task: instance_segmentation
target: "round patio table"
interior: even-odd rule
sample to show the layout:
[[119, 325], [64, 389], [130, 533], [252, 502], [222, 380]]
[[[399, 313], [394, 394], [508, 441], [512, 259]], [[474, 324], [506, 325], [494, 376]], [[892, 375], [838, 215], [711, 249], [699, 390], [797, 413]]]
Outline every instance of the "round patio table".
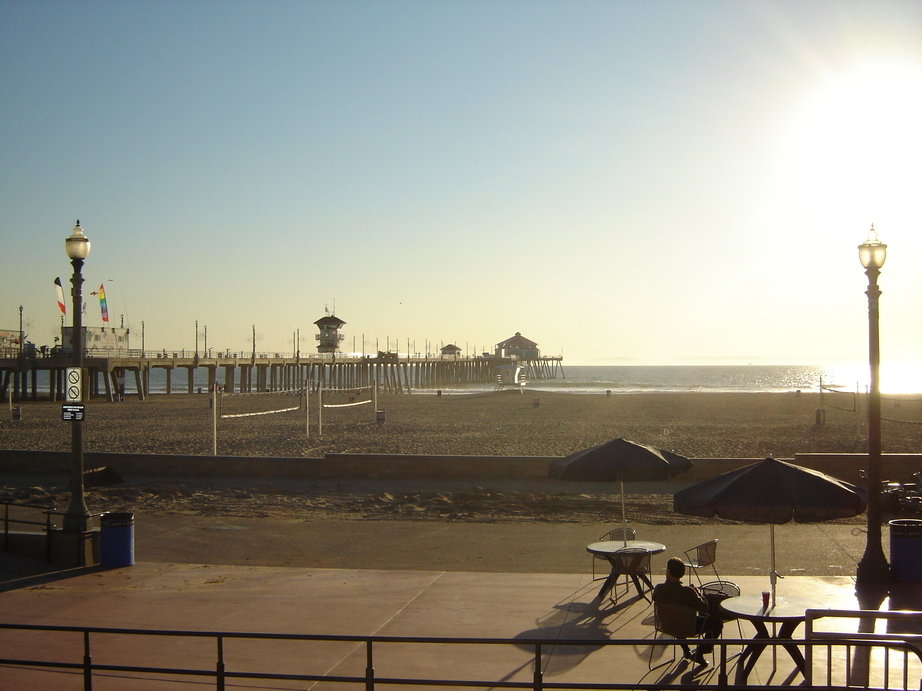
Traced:
[[[592, 554], [605, 557], [614, 568], [614, 557], [616, 552], [627, 549], [642, 549], [652, 554], [657, 554], [665, 551], [665, 545], [657, 542], [640, 540], [614, 540], [596, 542], [589, 544], [586, 549]], [[650, 591], [654, 587], [647, 574], [638, 574], [631, 576], [638, 594], [646, 599], [644, 588], [641, 584], [641, 580]], [[613, 568], [603, 584], [597, 597], [601, 599], [614, 585], [617, 575]]]
[[[770, 603], [768, 607], [763, 607], [761, 594], [755, 595], [750, 594], [725, 599], [720, 604], [721, 608], [730, 615], [751, 622], [757, 633], [741, 654], [741, 661], [737, 671], [737, 682], [745, 684], [749, 674], [766, 647], [765, 640], [791, 640], [795, 630], [806, 618], [806, 610], [817, 606], [816, 602], [801, 596], [778, 596], [774, 604]], [[801, 673], [805, 673], [805, 660], [798, 646], [792, 643], [782, 644]], [[772, 635], [767, 627], [769, 623], [780, 624], [776, 634]]]

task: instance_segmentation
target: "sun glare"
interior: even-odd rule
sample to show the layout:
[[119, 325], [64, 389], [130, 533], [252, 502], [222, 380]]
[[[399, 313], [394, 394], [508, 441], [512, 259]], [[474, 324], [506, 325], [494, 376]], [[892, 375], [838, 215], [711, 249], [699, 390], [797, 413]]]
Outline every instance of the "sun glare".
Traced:
[[791, 142], [789, 168], [807, 200], [826, 212], [838, 208], [851, 214], [860, 213], [862, 223], [885, 217], [891, 221], [903, 212], [908, 213], [921, 183], [919, 162], [922, 150], [922, 65], [881, 61], [860, 65], [849, 71], [831, 74], [813, 92], [798, 115]]
[[[922, 394], [922, 363], [914, 362], [894, 362], [881, 362], [880, 383], [881, 392], [885, 395]], [[850, 363], [823, 367], [823, 384], [845, 391], [855, 391], [866, 394], [869, 384], [869, 365], [865, 363]]]

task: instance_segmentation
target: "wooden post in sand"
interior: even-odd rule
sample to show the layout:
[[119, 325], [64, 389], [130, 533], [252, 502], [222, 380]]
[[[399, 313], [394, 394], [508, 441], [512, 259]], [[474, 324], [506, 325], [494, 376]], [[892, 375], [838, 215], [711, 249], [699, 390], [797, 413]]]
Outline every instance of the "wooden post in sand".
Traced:
[[308, 380], [304, 380], [304, 384], [302, 390], [302, 395], [304, 400], [305, 410], [305, 430], [306, 438], [310, 438], [309, 429], [309, 384]]
[[318, 387], [318, 436], [322, 436], [322, 412], [323, 408], [322, 393], [323, 386], [321, 381]]
[[212, 394], [213, 426], [213, 455], [217, 457], [217, 425], [218, 411], [217, 388], [217, 383], [212, 388]]

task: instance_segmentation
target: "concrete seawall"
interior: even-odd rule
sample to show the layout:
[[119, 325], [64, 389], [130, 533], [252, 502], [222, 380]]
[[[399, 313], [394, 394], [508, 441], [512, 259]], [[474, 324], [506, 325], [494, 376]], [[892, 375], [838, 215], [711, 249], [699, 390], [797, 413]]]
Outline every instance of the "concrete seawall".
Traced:
[[[124, 476], [235, 476], [321, 478], [406, 478], [429, 479], [445, 478], [512, 479], [547, 479], [549, 465], [559, 457], [450, 456], [385, 454], [328, 454], [325, 458], [123, 454], [111, 453], [86, 453], [85, 468], [109, 466]], [[68, 475], [71, 456], [69, 452], [0, 450], [0, 472]], [[851, 482], [860, 482], [859, 470], [866, 467], [866, 454], [807, 453], [796, 455], [794, 462]], [[682, 481], [694, 482], [753, 463], [759, 459], [709, 459], [693, 459], [693, 468], [681, 476]], [[922, 469], [922, 454], [884, 454], [884, 479], [908, 479], [912, 473]]]

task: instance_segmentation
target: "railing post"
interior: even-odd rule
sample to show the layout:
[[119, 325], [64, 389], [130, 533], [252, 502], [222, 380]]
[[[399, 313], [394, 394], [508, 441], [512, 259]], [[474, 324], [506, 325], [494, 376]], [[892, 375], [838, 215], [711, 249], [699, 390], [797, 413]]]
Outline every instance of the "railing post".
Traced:
[[373, 661], [372, 640], [370, 639], [366, 641], [366, 691], [373, 691], [375, 686], [374, 679], [375, 671], [374, 673]]
[[84, 678], [84, 691], [92, 691], [92, 659], [90, 651], [90, 638], [88, 629], [83, 631], [84, 638], [83, 674]]
[[224, 691], [225, 687], [225, 667], [223, 645], [223, 637], [219, 635], [216, 640], [217, 644], [216, 684], [217, 691]]
[[543, 678], [541, 666], [541, 644], [536, 642], [535, 647], [534, 672], [533, 681], [533, 689], [536, 691], [541, 691], [543, 688]]
[[46, 510], [45, 512], [46, 520], [45, 531], [46, 563], [51, 563], [52, 559], [51, 529], [52, 525], [51, 518], [51, 511]]
[[720, 641], [719, 645], [720, 649], [720, 665], [718, 677], [718, 689], [721, 691], [726, 691], [728, 687], [727, 663], [726, 650], [726, 643]]

